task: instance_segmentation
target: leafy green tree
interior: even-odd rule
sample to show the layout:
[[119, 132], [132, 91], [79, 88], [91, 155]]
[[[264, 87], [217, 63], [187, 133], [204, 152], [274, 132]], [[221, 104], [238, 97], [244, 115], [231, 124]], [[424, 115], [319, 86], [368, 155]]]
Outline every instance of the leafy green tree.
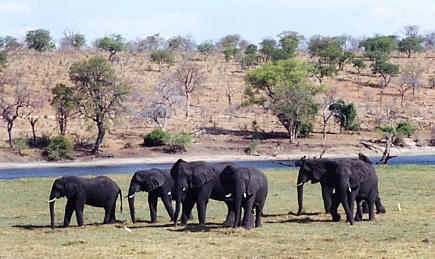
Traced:
[[113, 68], [107, 59], [100, 57], [95, 57], [85, 61], [80, 61], [73, 64], [69, 70], [69, 75], [70, 79], [74, 84], [75, 101], [79, 112], [82, 116], [94, 122], [98, 130], [98, 135], [91, 153], [98, 154], [100, 145], [102, 144], [106, 131], [109, 127], [109, 123], [117, 117], [124, 108], [124, 103], [126, 96], [129, 92], [129, 87], [122, 84], [118, 79]]
[[21, 47], [21, 45], [16, 38], [15, 38], [11, 36], [6, 36], [4, 39], [4, 46], [3, 46], [5, 50], [10, 51], [15, 50]]
[[378, 59], [384, 59], [388, 56], [389, 56], [391, 52], [397, 49], [397, 36], [393, 35], [387, 36], [383, 36], [377, 35], [377, 36], [363, 40], [360, 43], [360, 47], [363, 47], [365, 49], [365, 53], [367, 57], [373, 60]]
[[46, 149], [46, 152], [49, 160], [57, 161], [65, 159], [71, 160], [75, 158], [74, 149], [74, 143], [68, 138], [63, 135], [59, 135], [59, 136], [54, 137], [49, 143]]
[[204, 56], [204, 60], [208, 60], [207, 59], [215, 50], [215, 45], [210, 42], [205, 42], [201, 44], [200, 43], [197, 47], [197, 50]]
[[52, 41], [52, 39], [48, 30], [40, 29], [36, 30], [32, 30], [27, 32], [26, 36], [25, 41], [29, 49], [34, 49], [40, 52], [54, 49], [55, 45]]
[[375, 60], [373, 64], [371, 65], [373, 74], [380, 74], [383, 80], [383, 82], [381, 86], [381, 88], [383, 88], [387, 87], [389, 83], [390, 83], [392, 78], [399, 74], [400, 68], [399, 70], [399, 66], [392, 63], [385, 59], [381, 58]]
[[356, 120], [357, 115], [357, 111], [355, 106], [353, 103], [347, 104], [341, 99], [340, 99], [330, 104], [329, 108], [333, 113], [334, 117], [340, 122], [340, 134], [342, 134], [343, 130], [344, 129], [349, 130], [358, 129], [359, 127], [355, 120]]
[[401, 52], [406, 53], [408, 58], [410, 58], [412, 53], [421, 52], [424, 50], [422, 44], [424, 41], [423, 37], [417, 36], [410, 36], [405, 38], [404, 38], [398, 42], [398, 50]]
[[97, 48], [107, 51], [109, 51], [109, 55], [108, 60], [111, 60], [114, 55], [118, 52], [122, 51], [126, 49], [126, 45], [125, 40], [122, 36], [118, 34], [119, 35], [112, 35], [108, 38], [107, 36], [97, 40], [96, 44]]
[[410, 123], [411, 122], [405, 121], [401, 121], [403, 122], [399, 122], [396, 127], [396, 131], [397, 133], [408, 137], [408, 138], [413, 134], [414, 134], [417, 129], [417, 128]]
[[150, 58], [153, 62], [158, 64], [159, 65], [158, 72], [161, 72], [162, 69], [166, 64], [168, 67], [172, 65], [174, 61], [174, 53], [171, 51], [167, 49], [161, 49], [163, 50], [158, 50], [154, 51], [150, 54]]
[[262, 58], [263, 62], [267, 62], [268, 61], [274, 56], [274, 52], [278, 50], [277, 48], [277, 44], [276, 40], [272, 39], [265, 39], [260, 43], [260, 47], [261, 47], [259, 51], [262, 55]]
[[315, 87], [310, 83], [310, 79], [313, 69], [311, 65], [306, 62], [295, 59], [288, 59], [275, 62], [266, 62], [259, 68], [249, 71], [245, 78], [246, 84], [245, 93], [248, 97], [244, 105], [251, 105], [255, 104], [260, 105], [267, 109], [270, 109], [278, 118], [280, 122], [287, 130], [292, 142], [296, 139], [298, 130], [301, 124], [307, 124], [311, 122], [317, 112], [317, 105], [314, 99], [315, 94], [319, 93], [319, 87]]
[[2, 50], [1, 52], [0, 50], [0, 72], [1, 72], [7, 67], [8, 55], [7, 51], [6, 50]]
[[76, 104], [74, 101], [74, 90], [70, 87], [69, 87], [62, 83], [58, 83], [52, 90], [53, 99], [51, 101], [51, 105], [55, 110], [55, 114], [58, 124], [61, 135], [65, 135], [68, 121], [76, 109]]
[[297, 49], [301, 41], [304, 40], [304, 36], [296, 32], [292, 31], [285, 31], [278, 35], [279, 39], [280, 38], [278, 42], [279, 46], [278, 50], [272, 52], [272, 60], [276, 61], [279, 60], [291, 58], [295, 57], [297, 53]]

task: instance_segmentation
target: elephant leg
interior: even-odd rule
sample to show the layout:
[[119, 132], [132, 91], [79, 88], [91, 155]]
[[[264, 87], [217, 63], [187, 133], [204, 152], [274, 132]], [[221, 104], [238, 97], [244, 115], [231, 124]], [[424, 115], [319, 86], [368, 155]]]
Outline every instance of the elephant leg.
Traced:
[[322, 185], [321, 187], [322, 191], [322, 196], [324, 204], [325, 213], [328, 214], [330, 213], [331, 201], [331, 197], [333, 190], [333, 188], [326, 185]]
[[336, 222], [340, 221], [341, 216], [337, 212], [340, 201], [338, 196], [335, 192], [333, 195], [332, 193], [330, 213], [334, 222]]
[[75, 209], [75, 207], [74, 203], [72, 199], [71, 199], [69, 200], [68, 200], [66, 205], [65, 208], [64, 223], [64, 227], [69, 227], [71, 221], [72, 215]]
[[355, 217], [355, 221], [362, 221], [363, 207], [366, 202], [364, 201], [366, 200], [360, 199], [356, 199], [357, 210], [356, 213]]
[[263, 202], [257, 206], [256, 207], [256, 212], [255, 227], [261, 227], [261, 219], [263, 212], [264, 202]]
[[386, 213], [386, 210], [384, 206], [382, 205], [381, 200], [379, 196], [377, 196], [375, 200], [375, 202], [376, 210], [378, 214], [382, 213]]
[[85, 204], [83, 203], [81, 204], [76, 204], [76, 209], [75, 209], [77, 221], [78, 222], [78, 226], [83, 226], [84, 224], [84, 219], [83, 221], [84, 215], [83, 217], [84, 206]]
[[197, 203], [198, 217], [199, 222], [199, 226], [205, 226], [206, 216], [206, 212], [208, 200], [209, 199], [199, 198]]
[[196, 202], [196, 196], [194, 193], [194, 191], [189, 190], [182, 204], [182, 210], [181, 221], [181, 225], [186, 225], [188, 220], [188, 215], [190, 215], [194, 206]]
[[354, 214], [353, 216], [354, 211], [354, 207], [357, 194], [357, 191], [352, 191], [351, 193], [347, 193], [346, 197], [349, 208], [350, 214], [350, 218], [348, 213], [346, 213], [347, 217], [346, 222], [350, 222], [352, 220], [350, 220], [351, 218], [354, 222]]
[[107, 206], [107, 208], [106, 209], [105, 207], [106, 215], [108, 211], [108, 216], [104, 216], [107, 217], [107, 222], [105, 217], [106, 224], [111, 224], [116, 223], [115, 213], [116, 207], [116, 202], [113, 202]]
[[346, 214], [346, 221], [348, 221], [352, 226], [354, 223], [353, 212], [351, 212], [349, 204], [349, 199], [348, 197], [347, 190], [345, 190], [340, 192], [341, 194], [341, 202], [343, 207]]
[[168, 195], [164, 195], [164, 193], [161, 197], [163, 203], [167, 212], [170, 217], [171, 221], [175, 220], [174, 219], [174, 210], [172, 204], [171, 197]]
[[226, 227], [232, 227], [234, 224], [235, 217], [235, 213], [234, 206], [232, 202], [226, 202], [227, 207], [228, 211], [225, 221], [223, 222], [223, 226]]
[[157, 207], [158, 197], [154, 192], [150, 192], [148, 195], [148, 202], [150, 210], [150, 213], [151, 223], [156, 223], [157, 221]]
[[254, 218], [252, 212], [253, 207], [254, 199], [255, 198], [251, 197], [246, 201], [245, 200], [245, 204], [243, 207], [244, 210], [243, 215], [242, 226], [246, 228], [247, 229], [252, 229], [254, 226]]

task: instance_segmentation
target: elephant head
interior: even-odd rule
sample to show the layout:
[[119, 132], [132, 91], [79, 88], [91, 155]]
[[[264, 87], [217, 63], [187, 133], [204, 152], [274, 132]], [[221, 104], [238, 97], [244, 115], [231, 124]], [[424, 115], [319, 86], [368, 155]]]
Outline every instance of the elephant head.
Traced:
[[164, 174], [158, 169], [153, 169], [149, 170], [145, 170], [136, 172], [133, 176], [131, 180], [128, 194], [128, 198], [131, 217], [133, 223], [136, 223], [135, 212], [134, 202], [134, 198], [137, 192], [143, 191], [150, 192], [164, 185], [166, 178]]
[[239, 167], [232, 165], [228, 165], [223, 171], [220, 176], [220, 180], [222, 185], [225, 190], [226, 196], [228, 198], [232, 198], [234, 203], [235, 212], [235, 216], [234, 227], [239, 226], [241, 222], [241, 218], [242, 200], [247, 198], [257, 193], [258, 190], [262, 187], [264, 183], [263, 174], [253, 167]]
[[80, 187], [80, 181], [76, 178], [78, 177], [69, 176], [71, 177], [63, 177], [58, 179], [54, 182], [51, 190], [50, 197], [48, 203], [49, 203], [51, 223], [51, 228], [54, 228], [54, 204], [55, 200], [62, 197], [66, 197], [68, 199], [80, 194], [83, 190], [84, 189]]
[[325, 181], [323, 177], [325, 173], [332, 170], [337, 166], [334, 160], [319, 158], [321, 159], [308, 159], [302, 158], [299, 162], [300, 169], [298, 174], [297, 185], [296, 185], [298, 193], [298, 210], [297, 215], [301, 214], [303, 206], [303, 185], [310, 180], [312, 184], [319, 182]]
[[[177, 226], [178, 215], [179, 215], [181, 208], [181, 204], [184, 200], [188, 189], [200, 187], [212, 179], [214, 175], [213, 167], [205, 162], [201, 161], [191, 162], [187, 162], [181, 159], [179, 159], [172, 167], [170, 172], [172, 177], [174, 181], [174, 191], [173, 195], [175, 199], [176, 203], [176, 207], [174, 215], [174, 225]], [[182, 215], [183, 217], [186, 215]]]

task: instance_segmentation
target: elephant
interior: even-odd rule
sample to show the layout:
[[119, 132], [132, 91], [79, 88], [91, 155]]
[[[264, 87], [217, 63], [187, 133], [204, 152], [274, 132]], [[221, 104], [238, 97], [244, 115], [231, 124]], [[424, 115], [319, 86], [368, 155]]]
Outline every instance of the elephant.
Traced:
[[197, 161], [189, 162], [179, 159], [172, 167], [170, 171], [175, 183], [175, 190], [173, 193], [176, 203], [174, 218], [174, 226], [177, 226], [177, 221], [180, 213], [181, 201], [182, 203], [182, 209], [181, 224], [186, 226], [188, 218], [187, 215], [191, 213], [193, 206], [197, 203], [199, 226], [205, 226], [206, 212], [207, 204], [210, 198], [219, 201], [223, 201], [227, 204], [228, 210], [227, 217], [223, 224], [225, 226], [232, 226], [234, 222], [234, 210], [231, 206], [231, 201], [225, 197], [225, 192], [220, 182], [219, 176], [225, 167], [233, 163], [224, 162], [216, 164], [211, 164], [204, 161]]
[[[252, 166], [240, 167], [233, 165], [228, 165], [223, 171], [220, 176], [220, 181], [226, 193], [226, 197], [232, 198], [235, 212], [235, 217], [233, 227], [237, 227], [240, 225], [248, 229], [254, 228], [254, 219], [252, 214], [254, 207], [256, 215], [255, 222], [255, 227], [261, 227], [261, 219], [263, 208], [264, 207], [268, 192], [268, 183], [266, 175], [257, 168]], [[243, 221], [241, 221], [241, 211], [243, 207], [244, 212]]]
[[340, 221], [340, 215], [336, 212], [340, 203], [342, 204], [347, 216], [347, 221], [352, 225], [354, 224], [353, 209], [355, 200], [366, 200], [369, 212], [369, 220], [375, 220], [374, 213], [374, 205], [375, 201], [378, 196], [378, 179], [375, 171], [372, 165], [360, 159], [349, 159], [335, 160], [322, 158], [320, 159], [302, 159], [300, 162], [300, 168], [297, 182], [298, 192], [298, 202], [299, 206], [298, 215], [302, 209], [303, 185], [307, 182], [315, 183], [319, 182], [324, 186], [328, 186], [334, 190], [331, 196], [331, 204], [330, 211], [333, 221]]
[[51, 222], [51, 228], [54, 229], [54, 206], [55, 200], [61, 197], [66, 197], [68, 199], [65, 208], [64, 227], [69, 227], [73, 212], [75, 211], [78, 224], [78, 226], [83, 226], [83, 211], [85, 204], [88, 205], [98, 207], [103, 207], [105, 211], [105, 215], [103, 224], [114, 223], [116, 222], [115, 213], [116, 201], [119, 193], [121, 201], [121, 214], [122, 212], [122, 192], [118, 185], [111, 179], [105, 176], [100, 176], [92, 178], [86, 178], [74, 176], [65, 176], [55, 180], [51, 190], [49, 203]]
[[128, 198], [131, 218], [132, 222], [136, 223], [134, 202], [134, 198], [137, 192], [144, 191], [148, 192], [148, 202], [150, 210], [151, 223], [157, 223], [157, 206], [158, 198], [160, 197], [170, 217], [172, 222], [174, 218], [174, 210], [172, 204], [172, 193], [174, 190], [174, 181], [172, 178], [169, 170], [163, 170], [154, 168], [149, 170], [143, 170], [135, 172], [131, 180], [128, 194]]

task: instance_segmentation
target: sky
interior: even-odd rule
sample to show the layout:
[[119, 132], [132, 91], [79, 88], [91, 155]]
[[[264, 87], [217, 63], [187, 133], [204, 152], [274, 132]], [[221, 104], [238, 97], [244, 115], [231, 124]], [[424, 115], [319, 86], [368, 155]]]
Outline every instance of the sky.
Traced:
[[371, 37], [377, 34], [403, 36], [404, 26], [418, 26], [422, 34], [435, 31], [435, 0], [264, 0], [154, 0], [150, 1], [140, 0], [107, 0], [103, 1], [95, 0], [12, 0], [4, 1], [0, 0], [0, 37], [12, 36], [20, 40], [24, 39], [27, 31], [39, 29], [48, 30], [55, 41], [59, 41], [65, 32], [83, 33], [89, 43], [101, 37], [119, 34], [128, 41], [145, 38], [158, 33], [166, 39], [178, 36], [189, 36], [198, 44], [208, 41], [216, 42], [224, 36], [237, 34], [250, 43], [257, 44], [264, 39], [279, 39], [278, 35], [285, 31], [295, 31], [309, 39], [312, 35], [335, 36], [346, 34], [356, 37]]

